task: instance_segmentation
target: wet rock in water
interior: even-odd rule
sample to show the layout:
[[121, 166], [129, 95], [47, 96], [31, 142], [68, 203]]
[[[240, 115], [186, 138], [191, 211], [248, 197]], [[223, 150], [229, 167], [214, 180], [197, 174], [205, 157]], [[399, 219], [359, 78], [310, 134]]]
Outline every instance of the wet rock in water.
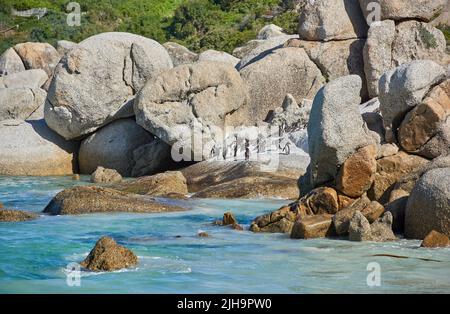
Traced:
[[331, 237], [336, 235], [332, 219], [334, 215], [326, 214], [322, 214], [320, 215], [316, 215], [303, 218], [299, 218], [295, 223], [292, 229], [291, 236], [292, 239], [311, 239], [320, 238]]
[[285, 233], [290, 234], [299, 213], [298, 210], [298, 206], [284, 206], [278, 210], [271, 213], [260, 216], [255, 219], [251, 224], [250, 231], [254, 232], [271, 233]]
[[420, 239], [424, 239], [427, 234], [433, 230], [450, 237], [450, 168], [441, 168], [432, 170], [424, 174], [418, 182], [411, 193], [408, 202], [405, 215], [405, 235], [407, 238]]
[[198, 235], [198, 237], [205, 238], [210, 237], [209, 233], [205, 232], [199, 232]]
[[298, 204], [301, 213], [305, 213], [305, 215], [332, 214], [336, 214], [340, 209], [338, 193], [333, 188], [325, 187], [315, 189], [305, 196], [299, 200]]
[[102, 167], [99, 166], [93, 174], [92, 172], [91, 178], [92, 179], [90, 179], [92, 183], [115, 183], [120, 182], [122, 181], [122, 177], [116, 170], [112, 169], [106, 169]]
[[238, 223], [233, 213], [231, 212], [225, 212], [223, 218], [222, 225], [225, 226], [238, 224]]
[[421, 244], [421, 247], [426, 248], [439, 248], [446, 247], [450, 246], [450, 241], [449, 237], [443, 234], [433, 230], [425, 237]]
[[383, 215], [385, 211], [385, 209], [383, 205], [376, 201], [372, 201], [371, 203], [364, 208], [361, 212], [366, 218], [369, 222], [369, 223], [373, 223]]
[[391, 192], [389, 202], [385, 205], [385, 210], [393, 215], [393, 230], [398, 233], [404, 233], [404, 227], [406, 207], [410, 193], [401, 189], [396, 189]]
[[79, 181], [81, 178], [79, 174], [75, 174], [73, 175], [72, 176], [72, 180], [75, 181]]
[[337, 189], [344, 194], [353, 198], [358, 198], [368, 191], [372, 185], [377, 168], [376, 158], [377, 154], [377, 147], [374, 145], [370, 145], [358, 150], [344, 162], [339, 171], [337, 179]]
[[333, 218], [333, 222], [337, 235], [343, 235], [347, 234], [349, 230], [350, 222], [356, 211], [363, 211], [366, 207], [370, 205], [370, 199], [364, 194], [362, 197], [353, 203], [353, 204], [346, 208], [342, 209], [335, 214]]
[[166, 197], [169, 196], [184, 196], [188, 194], [188, 190], [186, 182], [186, 179], [182, 173], [178, 171], [169, 171], [167, 172], [151, 176], [143, 177], [112, 186], [112, 188], [125, 192], [143, 195], [160, 196]]
[[34, 213], [30, 212], [15, 210], [13, 210], [3, 209], [3, 206], [0, 202], [0, 222], [21, 222], [25, 221], [34, 220], [38, 218], [38, 215]]
[[117, 244], [111, 237], [103, 237], [98, 240], [95, 246], [84, 261], [80, 263], [81, 266], [89, 270], [98, 272], [99, 271], [114, 271], [126, 268], [131, 268], [137, 266], [138, 262], [138, 258], [132, 251], [125, 247]]
[[52, 215], [75, 215], [95, 213], [120, 212], [151, 213], [156, 213], [180, 211], [187, 210], [178, 206], [168, 205], [155, 201], [152, 197], [148, 196], [133, 194], [119, 191], [109, 188], [103, 187], [81, 186], [64, 190], [56, 195], [45, 208], [43, 212]]
[[371, 225], [364, 215], [360, 211], [356, 211], [350, 223], [349, 230], [349, 239], [352, 241], [363, 241], [384, 242], [396, 240], [396, 238], [392, 230], [392, 214], [388, 212], [386, 213], [380, 218]]

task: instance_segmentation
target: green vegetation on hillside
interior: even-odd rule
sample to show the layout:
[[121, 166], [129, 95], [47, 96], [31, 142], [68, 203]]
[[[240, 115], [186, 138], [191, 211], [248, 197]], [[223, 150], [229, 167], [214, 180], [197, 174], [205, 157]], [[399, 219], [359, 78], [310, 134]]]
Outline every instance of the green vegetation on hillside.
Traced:
[[[230, 52], [236, 47], [255, 37], [258, 30], [267, 23], [274, 23], [284, 28], [289, 32], [295, 32], [298, 16], [292, 9], [292, 0], [125, 0], [79, 0], [82, 12], [81, 27], [71, 27], [66, 23], [67, 17], [66, 4], [72, 1], [62, 0], [0, 0], [0, 53], [16, 43], [28, 41], [45, 41], [52, 44], [61, 39], [78, 42], [97, 33], [111, 31], [121, 31], [134, 33], [155, 39], [160, 42], [170, 41], [176, 41], [195, 51], [200, 51], [208, 49], [216, 49]], [[46, 8], [50, 11], [43, 19], [14, 17], [10, 14], [12, 9], [25, 10], [31, 8]]]

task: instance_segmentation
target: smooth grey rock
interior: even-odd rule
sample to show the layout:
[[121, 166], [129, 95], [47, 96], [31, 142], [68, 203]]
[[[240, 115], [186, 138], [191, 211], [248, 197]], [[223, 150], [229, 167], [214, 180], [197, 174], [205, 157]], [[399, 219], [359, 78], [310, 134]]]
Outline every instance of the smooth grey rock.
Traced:
[[258, 122], [266, 120], [270, 111], [280, 106], [285, 98], [286, 94], [291, 94], [299, 104], [305, 99], [312, 99], [325, 82], [321, 72], [317, 67], [309, 58], [303, 49], [293, 48], [283, 48], [275, 51], [262, 59], [247, 66], [240, 71], [241, 77], [249, 89], [250, 97], [250, 101], [249, 105], [240, 109], [235, 116], [240, 118], [234, 124], [243, 124], [252, 125]]
[[213, 50], [208, 50], [199, 54], [198, 59], [199, 62], [205, 61], [222, 62], [228, 63], [234, 67], [241, 61], [237, 58], [225, 52]]
[[154, 77], [164, 70], [172, 68], [172, 62], [168, 53], [159, 43], [144, 37], [127, 33], [103, 33], [89, 38], [81, 42], [62, 59], [57, 68], [48, 93], [48, 99], [45, 110], [45, 118], [48, 126], [67, 139], [77, 138], [90, 133], [115, 120], [133, 115], [132, 100], [136, 92], [140, 90], [146, 81]]
[[347, 39], [364, 38], [367, 36], [367, 31], [368, 27], [361, 10], [357, 2], [353, 0], [316, 0], [312, 2], [306, 1], [300, 12], [299, 25], [299, 33], [301, 39], [316, 41], [345, 40]]
[[56, 44], [56, 49], [60, 55], [62, 57], [67, 54], [70, 50], [74, 48], [77, 44], [73, 42], [65, 40], [58, 40]]
[[171, 146], [159, 139], [155, 137], [149, 144], [142, 145], [133, 151], [133, 155], [134, 165], [131, 173], [132, 177], [140, 177], [149, 175], [153, 175], [171, 169], [176, 168], [176, 164], [173, 160], [171, 154]]
[[40, 88], [44, 85], [48, 78], [48, 77], [45, 71], [40, 69], [31, 69], [33, 70], [28, 70], [21, 72], [8, 75], [2, 78], [5, 88], [25, 88], [36, 89]]
[[424, 174], [415, 186], [408, 200], [405, 216], [405, 235], [407, 238], [420, 239], [424, 239], [427, 234], [434, 230], [449, 236], [450, 234], [450, 168], [442, 168], [431, 170]]
[[76, 154], [78, 150], [78, 143], [66, 141], [47, 127], [44, 120], [28, 122], [17, 120], [0, 121], [0, 175], [17, 176], [47, 176], [70, 175], [77, 172]]
[[134, 166], [133, 151], [141, 146], [149, 143], [153, 140], [153, 136], [137, 124], [134, 119], [122, 119], [113, 122], [88, 137], [82, 141], [79, 153], [79, 158], [80, 170], [82, 174], [91, 174], [100, 166], [109, 169], [113, 169], [117, 171], [124, 177], [130, 177]]
[[198, 59], [198, 54], [195, 53], [191, 51], [185, 47], [177, 43], [173, 42], [167, 42], [163, 44], [163, 45], [169, 54], [175, 67], [179, 65], [186, 64], [191, 64], [197, 61]]
[[257, 39], [262, 40], [264, 40], [283, 35], [286, 35], [281, 27], [278, 26], [274, 24], [270, 24], [265, 26], [258, 32]]
[[365, 124], [359, 111], [359, 105], [361, 101], [360, 92], [362, 86], [361, 77], [354, 75], [340, 78], [329, 83], [322, 88], [315, 97], [308, 125], [309, 150], [311, 158], [311, 163], [306, 174], [300, 180], [300, 190], [303, 196], [317, 186], [322, 185], [330, 181], [335, 180], [340, 167], [350, 155], [352, 155], [358, 149], [374, 143], [370, 133]]
[[379, 81], [379, 92], [380, 108], [386, 130], [387, 142], [395, 142], [395, 133], [407, 113], [421, 102], [432, 86], [445, 79], [446, 69], [430, 60], [418, 60], [403, 65], [395, 69], [384, 74]]
[[0, 76], [3, 75], [7, 75], [25, 71], [25, 67], [20, 57], [13, 48], [8, 48], [0, 57]]
[[7, 88], [3, 89], [0, 89], [0, 121], [14, 119], [25, 120], [31, 116], [38, 108], [44, 104], [46, 97], [46, 92], [41, 89], [19, 88]]
[[384, 242], [396, 240], [396, 238], [392, 230], [393, 218], [392, 214], [389, 212], [387, 212], [380, 218], [371, 225], [365, 216], [359, 211], [357, 211], [350, 222], [349, 233], [349, 240], [362, 242], [361, 241]]

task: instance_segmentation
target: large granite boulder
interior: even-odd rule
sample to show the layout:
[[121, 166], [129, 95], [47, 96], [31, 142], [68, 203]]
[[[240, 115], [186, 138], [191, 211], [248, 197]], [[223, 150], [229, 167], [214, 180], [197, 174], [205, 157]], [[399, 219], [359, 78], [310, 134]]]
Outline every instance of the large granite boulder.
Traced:
[[62, 57], [67, 54], [70, 50], [74, 48], [77, 44], [74, 42], [69, 41], [65, 40], [58, 40], [56, 44], [56, 49], [60, 55]]
[[30, 69], [32, 70], [27, 70], [17, 73], [10, 74], [4, 77], [0, 77], [0, 80], [4, 86], [4, 88], [30, 88], [34, 89], [41, 88], [45, 84], [48, 79], [48, 77], [45, 71], [40, 69]]
[[132, 251], [118, 244], [110, 237], [102, 237], [97, 242], [85, 260], [80, 263], [82, 267], [94, 272], [105, 271], [114, 271], [126, 268], [135, 267], [138, 263], [138, 258]]
[[450, 237], [450, 168], [441, 168], [432, 170], [423, 175], [414, 188], [408, 200], [405, 217], [405, 236], [409, 238], [418, 239], [423, 239], [433, 230]]
[[303, 49], [293, 48], [282, 48], [274, 51], [258, 61], [248, 65], [240, 71], [241, 77], [249, 89], [250, 97], [250, 103], [237, 111], [235, 115], [237, 118], [236, 124], [253, 124], [257, 122], [263, 121], [267, 118], [270, 111], [280, 106], [285, 98], [286, 94], [291, 94], [299, 104], [305, 99], [312, 99], [317, 92], [326, 81], [317, 67], [311, 60]]
[[137, 124], [134, 119], [122, 119], [113, 122], [84, 139], [81, 144], [79, 154], [79, 162], [81, 174], [90, 174], [100, 166], [118, 171], [122, 176], [127, 177], [132, 176], [132, 170], [134, 166], [134, 151], [140, 147], [153, 141], [153, 136]]
[[68, 142], [48, 128], [43, 120], [26, 122], [15, 120], [7, 120], [0, 123], [0, 141], [1, 145], [0, 156], [0, 174], [12, 176], [43, 176], [70, 175], [77, 172], [76, 154], [78, 151], [78, 144], [74, 142]]
[[18, 44], [14, 46], [14, 49], [21, 58], [26, 69], [41, 69], [45, 71], [50, 78], [56, 66], [60, 60], [60, 55], [54, 47], [47, 43], [28, 42], [26, 43]]
[[[249, 102], [247, 89], [238, 72], [231, 65], [221, 62], [199, 62], [191, 65], [183, 65], [162, 73], [156, 78], [149, 80], [136, 98], [134, 107], [136, 115], [137, 123], [169, 145], [177, 144], [184, 148], [183, 154], [195, 153], [196, 158], [208, 159], [212, 148], [217, 145], [221, 145], [219, 140], [214, 138], [219, 128], [223, 133], [227, 116]], [[200, 129], [202, 133], [203, 145], [192, 145], [192, 134]]]
[[103, 33], [89, 38], [81, 42], [62, 59], [55, 71], [54, 77], [50, 86], [45, 111], [45, 118], [49, 127], [67, 139], [77, 138], [83, 135], [90, 133], [115, 120], [133, 115], [132, 100], [147, 80], [153, 78], [162, 71], [172, 68], [172, 62], [168, 53], [159, 43], [144, 37], [127, 33]]
[[313, 188], [335, 180], [338, 174], [338, 170], [347, 159], [360, 148], [373, 144], [370, 132], [365, 125], [359, 110], [359, 105], [361, 102], [360, 93], [362, 85], [361, 78], [354, 75], [340, 78], [329, 83], [318, 92], [315, 98], [310, 117], [308, 128], [309, 151], [311, 158], [311, 162], [307, 172], [300, 180], [300, 191], [303, 196]]
[[360, 5], [364, 15], [367, 16], [373, 12], [373, 6], [368, 4], [376, 3], [379, 4], [381, 9], [380, 16], [381, 20], [391, 19], [392, 20], [401, 21], [409, 19], [414, 19], [426, 21], [429, 21], [436, 17], [445, 7], [447, 3], [447, 0], [394, 0], [396, 1], [388, 0], [359, 0]]
[[206, 61], [219, 62], [223, 62], [231, 65], [234, 67], [238, 66], [237, 65], [240, 61], [241, 60], [227, 53], [222, 51], [210, 50], [206, 50], [198, 55], [198, 60], [199, 62]]
[[299, 34], [301, 39], [316, 41], [320, 41], [341, 40], [357, 38], [365, 38], [367, 34], [367, 25], [359, 5], [355, 0], [317, 0], [315, 1], [307, 1], [301, 11], [299, 21]]
[[287, 35], [286, 34], [282, 28], [274, 24], [269, 24], [260, 29], [260, 30], [257, 35], [257, 39], [262, 40], [266, 40], [275, 37], [283, 35]]
[[8, 75], [25, 71], [25, 67], [20, 57], [17, 53], [13, 48], [8, 48], [0, 57], [0, 75]]
[[177, 43], [173, 42], [167, 42], [163, 44], [163, 45], [169, 54], [173, 63], [174, 67], [184, 64], [191, 64], [197, 61], [198, 59], [198, 54], [195, 53], [191, 51], [185, 47]]
[[41, 89], [37, 88], [32, 89], [28, 88], [5, 88], [0, 90], [0, 121], [14, 119], [25, 120], [29, 118], [36, 110], [44, 104], [47, 95], [46, 92]]
[[133, 167], [131, 173], [131, 177], [138, 177], [155, 174], [166, 170], [178, 168], [179, 164], [173, 160], [171, 154], [172, 150], [171, 146], [166, 143], [158, 138], [154, 137], [150, 142], [150, 143], [140, 146], [133, 151]]
[[397, 130], [407, 113], [416, 106], [420, 104], [429, 91], [431, 87], [442, 81], [445, 77], [447, 71], [443, 67], [430, 60], [418, 60], [403, 65], [395, 69], [384, 74], [379, 81], [379, 92], [380, 108], [386, 130], [386, 139], [390, 142], [395, 142]]

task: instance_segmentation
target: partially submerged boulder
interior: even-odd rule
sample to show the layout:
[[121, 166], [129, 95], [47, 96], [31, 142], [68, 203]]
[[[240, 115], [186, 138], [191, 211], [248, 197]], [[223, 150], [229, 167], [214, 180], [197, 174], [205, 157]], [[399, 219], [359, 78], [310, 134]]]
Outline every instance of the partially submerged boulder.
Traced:
[[172, 68], [172, 62], [166, 50], [158, 43], [145, 37], [127, 33], [103, 33], [84, 40], [71, 50], [61, 61], [56, 69], [49, 91], [45, 114], [46, 121], [51, 128], [67, 139], [77, 138], [92, 132], [105, 125], [117, 119], [134, 115], [131, 101], [147, 80], [153, 78], [162, 71]]
[[335, 236], [335, 232], [332, 219], [333, 216], [329, 214], [321, 214], [298, 219], [295, 223], [292, 230], [290, 237], [293, 239], [310, 239], [330, 237]]
[[84, 186], [76, 187], [64, 190], [56, 195], [45, 208], [43, 212], [52, 215], [75, 215], [95, 213], [120, 212], [149, 213], [157, 213], [179, 211], [183, 211], [186, 209], [173, 205], [169, 205], [155, 201], [152, 197], [144, 195], [140, 195], [123, 192], [109, 188], [103, 187]]
[[421, 244], [421, 247], [426, 248], [439, 248], [446, 247], [450, 246], [450, 241], [449, 237], [443, 234], [433, 230], [425, 237]]
[[96, 171], [91, 175], [91, 182], [94, 183], [115, 183], [120, 182], [122, 181], [122, 177], [116, 170], [112, 169], [106, 169], [103, 167], [97, 167]]
[[16, 210], [12, 210], [4, 209], [0, 205], [0, 222], [21, 222], [25, 221], [34, 220], [38, 218], [38, 215], [34, 213], [30, 212]]
[[80, 263], [81, 266], [91, 271], [99, 272], [100, 271], [114, 271], [126, 268], [135, 267], [138, 263], [138, 258], [132, 251], [118, 244], [111, 238], [106, 236], [99, 239], [85, 260]]
[[352, 241], [365, 241], [382, 242], [393, 241], [397, 239], [392, 230], [392, 214], [388, 212], [386, 213], [379, 219], [372, 224], [371, 225], [361, 212], [357, 211], [354, 215], [350, 223], [349, 230], [349, 239]]

